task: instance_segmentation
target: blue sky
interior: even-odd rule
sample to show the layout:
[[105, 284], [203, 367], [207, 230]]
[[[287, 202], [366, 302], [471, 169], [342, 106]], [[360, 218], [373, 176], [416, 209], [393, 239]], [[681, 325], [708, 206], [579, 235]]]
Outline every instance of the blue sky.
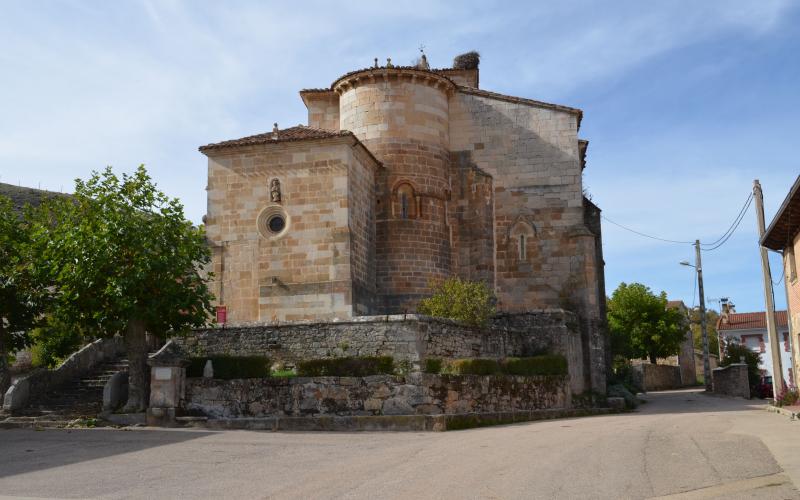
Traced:
[[[4, 48], [0, 54], [0, 181], [68, 192], [75, 179], [108, 165], [127, 172], [144, 162], [163, 191], [184, 201], [188, 217], [197, 222], [205, 212], [206, 161], [196, 148], [202, 144], [270, 130], [274, 121], [286, 127], [307, 121], [297, 89], [326, 86], [346, 71], [370, 65], [375, 56], [405, 65], [415, 58], [422, 43], [434, 67], [449, 66], [454, 55], [472, 49], [482, 52], [481, 88], [583, 108], [585, 114], [580, 136], [591, 140], [584, 183], [608, 218], [644, 232], [670, 239], [713, 241], [728, 228], [758, 177], [763, 185], [768, 223], [798, 174], [797, 117], [800, 106], [800, 9], [789, 0], [558, 2], [264, 2], [99, 1], [4, 2], [0, 25]], [[603, 230], [609, 294], [622, 281], [637, 281], [693, 304], [693, 271], [677, 263], [694, 257], [692, 247], [647, 240], [606, 223]], [[754, 211], [752, 207], [734, 236], [721, 249], [703, 254], [707, 298], [730, 297], [740, 311], [764, 309]], [[775, 289], [778, 305], [785, 304], [782, 284]], [[778, 258], [772, 257], [776, 282], [780, 275]]]

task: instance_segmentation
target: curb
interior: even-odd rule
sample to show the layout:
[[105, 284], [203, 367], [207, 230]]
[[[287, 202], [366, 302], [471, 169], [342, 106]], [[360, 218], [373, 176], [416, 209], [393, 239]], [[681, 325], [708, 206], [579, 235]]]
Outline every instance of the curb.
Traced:
[[797, 420], [800, 415], [798, 412], [793, 412], [785, 409], [781, 407], [777, 407], [772, 405], [766, 405], [765, 410], [772, 413], [777, 413], [789, 417], [793, 421]]

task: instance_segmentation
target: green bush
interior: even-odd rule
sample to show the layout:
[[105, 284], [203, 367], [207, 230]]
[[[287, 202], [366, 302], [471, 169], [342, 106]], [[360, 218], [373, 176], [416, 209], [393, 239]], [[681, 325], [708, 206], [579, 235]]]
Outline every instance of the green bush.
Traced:
[[452, 277], [434, 286], [433, 295], [420, 301], [418, 308], [418, 312], [425, 315], [450, 319], [458, 321], [474, 326], [485, 326], [491, 317], [495, 314], [494, 297], [488, 286], [484, 282], [463, 280], [457, 277]]
[[392, 356], [374, 356], [370, 357], [351, 357], [318, 359], [302, 361], [297, 364], [297, 372], [298, 376], [312, 377], [323, 376], [338, 376], [361, 377], [380, 374], [393, 374], [395, 371], [395, 364]]
[[443, 360], [438, 358], [429, 358], [425, 360], [424, 371], [426, 373], [437, 374], [441, 373], [443, 366]]
[[521, 358], [509, 358], [505, 360], [506, 372], [513, 375], [523, 375], [527, 376], [540, 375], [563, 375], [567, 374], [567, 362], [564, 356], [558, 355], [540, 355], [540, 356]]
[[467, 359], [458, 359], [447, 362], [443, 368], [442, 373], [460, 375], [491, 375], [503, 373], [501, 365], [499, 361], [494, 359], [472, 358]]
[[270, 377], [270, 368], [271, 364], [268, 358], [261, 356], [214, 356], [203, 358], [192, 358], [187, 369], [187, 377], [202, 377], [204, 368], [207, 361], [211, 360], [215, 379], [224, 379], [265, 378]]
[[562, 355], [541, 355], [531, 357], [517, 358], [507, 358], [502, 360], [478, 358], [459, 359], [449, 361], [437, 360], [429, 365], [426, 361], [426, 371], [430, 373], [438, 373], [460, 375], [494, 375], [499, 374], [529, 376], [567, 375], [568, 371], [567, 361]]
[[86, 338], [80, 331], [65, 326], [49, 317], [45, 325], [31, 331], [30, 335], [32, 342], [30, 349], [31, 355], [31, 363], [33, 367], [55, 368], [69, 356], [83, 347], [90, 339]]

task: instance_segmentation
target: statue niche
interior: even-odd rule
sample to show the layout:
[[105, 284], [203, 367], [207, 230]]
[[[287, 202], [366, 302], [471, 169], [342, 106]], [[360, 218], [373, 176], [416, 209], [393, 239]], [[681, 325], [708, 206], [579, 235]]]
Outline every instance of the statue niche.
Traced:
[[274, 203], [281, 203], [281, 191], [280, 182], [277, 178], [273, 178], [270, 183], [270, 201]]

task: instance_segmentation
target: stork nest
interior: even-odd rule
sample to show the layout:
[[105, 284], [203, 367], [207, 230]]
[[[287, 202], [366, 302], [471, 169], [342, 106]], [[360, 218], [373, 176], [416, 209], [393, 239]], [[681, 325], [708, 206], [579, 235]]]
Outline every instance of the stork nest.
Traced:
[[471, 51], [466, 53], [456, 56], [453, 61], [453, 69], [478, 69], [480, 61], [480, 54], [476, 51]]

